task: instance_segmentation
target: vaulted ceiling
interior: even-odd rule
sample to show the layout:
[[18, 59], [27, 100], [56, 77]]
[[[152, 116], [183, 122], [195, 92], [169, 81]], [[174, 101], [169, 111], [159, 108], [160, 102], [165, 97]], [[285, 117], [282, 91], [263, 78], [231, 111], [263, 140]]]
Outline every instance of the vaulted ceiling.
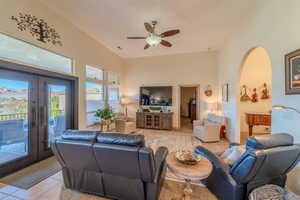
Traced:
[[[239, 25], [248, 14], [251, 9], [253, 3], [249, 0], [50, 0], [40, 0], [47, 6], [88, 34], [122, 57], [133, 57], [152, 56], [181, 53], [204, 51], [210, 49], [215, 50], [221, 48], [224, 42]], [[160, 33], [167, 30], [177, 28], [181, 30], [180, 34], [166, 39], [174, 45], [170, 48], [160, 46], [144, 50], [145, 40], [128, 40], [126, 36], [147, 36], [144, 26], [144, 22], [150, 22], [157, 19], [157, 32]], [[119, 45], [123, 50], [118, 49]]]

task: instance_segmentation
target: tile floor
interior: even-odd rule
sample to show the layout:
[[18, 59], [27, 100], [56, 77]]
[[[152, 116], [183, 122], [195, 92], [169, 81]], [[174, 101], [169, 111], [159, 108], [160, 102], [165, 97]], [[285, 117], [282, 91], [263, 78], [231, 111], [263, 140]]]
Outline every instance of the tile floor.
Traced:
[[[64, 186], [61, 171], [27, 190], [22, 189], [0, 183], [0, 200], [107, 200], [101, 197], [85, 194], [67, 189]], [[173, 131], [163, 131], [143, 130], [139, 130], [138, 133], [146, 135], [146, 141], [153, 141], [152, 144], [148, 144], [154, 149], [162, 144], [166, 145], [172, 152], [172, 148], [183, 146], [193, 146], [197, 145], [201, 143], [200, 141], [194, 138], [191, 132]], [[177, 199], [182, 195], [182, 191], [184, 187], [183, 183], [169, 180], [166, 180], [163, 186], [160, 196], [160, 200], [171, 200], [175, 197]], [[192, 185], [194, 191], [193, 195], [192, 200], [216, 200], [216, 198], [213, 194], [209, 192], [207, 188], [197, 185]], [[228, 147], [228, 142], [222, 141], [218, 143], [212, 143], [204, 144], [208, 148], [215, 151], [222, 151]], [[181, 136], [179, 137], [173, 137], [175, 136]]]
[[[0, 199], [3, 200], [108, 200], [108, 199], [92, 195], [85, 194], [67, 189], [63, 186], [62, 174], [60, 172], [46, 179], [28, 190], [25, 190], [4, 184], [0, 184]], [[180, 198], [184, 187], [183, 183], [166, 180], [161, 191], [160, 200], [171, 200], [174, 198]], [[192, 200], [217, 200], [215, 196], [211, 193], [206, 188], [202, 186], [192, 185], [193, 193]]]

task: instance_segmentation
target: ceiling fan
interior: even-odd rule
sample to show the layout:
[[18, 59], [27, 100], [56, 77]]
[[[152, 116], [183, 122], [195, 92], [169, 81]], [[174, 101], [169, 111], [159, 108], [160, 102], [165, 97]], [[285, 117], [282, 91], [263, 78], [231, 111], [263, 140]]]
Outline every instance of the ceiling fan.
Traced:
[[151, 24], [147, 22], [144, 23], [144, 24], [146, 31], [150, 34], [146, 37], [127, 37], [127, 39], [143, 39], [145, 40], [147, 44], [144, 46], [144, 50], [148, 49], [151, 45], [151, 47], [157, 46], [160, 44], [166, 47], [171, 47], [172, 45], [171, 43], [163, 39], [163, 38], [172, 36], [177, 34], [180, 33], [180, 30], [178, 29], [171, 30], [164, 32], [160, 34], [155, 33], [155, 28], [157, 24], [157, 21], [152, 21]]

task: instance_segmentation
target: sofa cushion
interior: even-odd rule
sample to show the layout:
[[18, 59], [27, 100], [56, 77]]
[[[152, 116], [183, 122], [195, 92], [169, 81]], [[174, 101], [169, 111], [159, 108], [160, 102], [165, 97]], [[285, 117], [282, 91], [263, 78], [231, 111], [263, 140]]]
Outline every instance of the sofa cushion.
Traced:
[[118, 133], [101, 133], [97, 138], [97, 142], [107, 144], [113, 144], [120, 145], [133, 146], [144, 147], [145, 145], [144, 135], [124, 134]]
[[282, 133], [280, 134], [270, 134], [266, 135], [254, 136], [248, 137], [247, 142], [247, 150], [264, 149], [272, 148], [282, 146], [288, 146], [293, 145], [293, 136], [292, 136], [288, 134]]
[[101, 132], [100, 131], [92, 130], [66, 130], [61, 136], [62, 139], [69, 140], [89, 141], [91, 142], [96, 140], [97, 134], [98, 136]]

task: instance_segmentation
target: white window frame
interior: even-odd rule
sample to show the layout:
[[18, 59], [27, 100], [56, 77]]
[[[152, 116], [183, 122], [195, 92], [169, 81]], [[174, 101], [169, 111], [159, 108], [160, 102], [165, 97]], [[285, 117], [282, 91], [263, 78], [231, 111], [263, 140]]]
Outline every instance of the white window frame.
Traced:
[[[103, 86], [103, 92], [104, 104], [107, 105], [109, 104], [109, 97], [108, 90], [109, 86], [118, 87], [119, 89], [119, 103], [120, 101], [120, 82], [119, 75], [116, 73], [115, 72], [106, 70], [100, 67], [97, 67], [93, 65], [85, 65], [85, 83], [87, 82], [91, 82], [97, 84], [102, 84]], [[96, 68], [100, 70], [102, 70], [103, 74], [103, 80], [99, 80], [86, 77], [86, 72], [87, 66]], [[114, 73], [117, 77], [117, 82], [111, 82], [107, 79], [109, 79], [109, 73]], [[87, 104], [87, 95], [85, 92], [85, 96], [86, 106]], [[86, 112], [86, 116], [92, 112]], [[86, 89], [85, 87], [85, 91], [86, 93]], [[86, 123], [87, 125], [87, 122]]]

